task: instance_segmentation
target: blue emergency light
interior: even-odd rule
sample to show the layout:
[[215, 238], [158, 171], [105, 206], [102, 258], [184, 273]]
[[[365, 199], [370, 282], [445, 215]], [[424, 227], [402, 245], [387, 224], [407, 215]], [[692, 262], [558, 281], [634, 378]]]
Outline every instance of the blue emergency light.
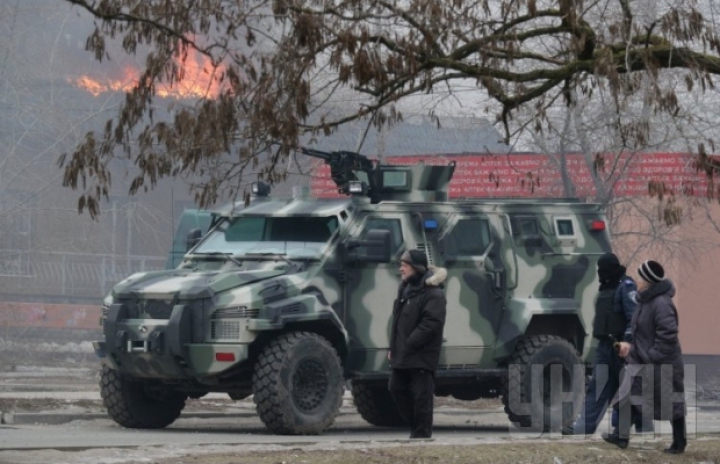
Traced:
[[435, 219], [425, 219], [424, 222], [424, 229], [427, 230], [434, 230], [438, 229], [439, 225], [438, 221]]

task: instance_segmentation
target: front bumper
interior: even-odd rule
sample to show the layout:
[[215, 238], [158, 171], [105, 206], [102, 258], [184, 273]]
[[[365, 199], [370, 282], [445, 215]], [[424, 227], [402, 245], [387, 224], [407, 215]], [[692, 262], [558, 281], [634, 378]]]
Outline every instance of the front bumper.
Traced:
[[[156, 378], [194, 378], [212, 376], [222, 373], [231, 367], [248, 359], [248, 345], [240, 344], [186, 344], [187, 357], [183, 359], [172, 358], [157, 352], [147, 352], [140, 350], [129, 351], [116, 350], [109, 354], [107, 350], [107, 343], [103, 341], [94, 341], [93, 346], [96, 354], [100, 359], [102, 363], [112, 369], [121, 371], [135, 377]], [[223, 361], [217, 361], [216, 353], [232, 354], [235, 362]]]
[[[218, 343], [198, 343], [202, 333], [197, 337], [192, 316], [192, 310], [184, 305], [175, 305], [168, 319], [134, 319], [129, 317], [129, 309], [124, 303], [110, 305], [104, 324], [105, 340], [93, 343], [97, 355], [105, 365], [111, 368], [136, 377], [176, 379], [208, 377], [216, 375], [248, 359], [248, 345], [239, 343], [232, 344]], [[223, 353], [222, 360], [218, 361], [217, 353]]]

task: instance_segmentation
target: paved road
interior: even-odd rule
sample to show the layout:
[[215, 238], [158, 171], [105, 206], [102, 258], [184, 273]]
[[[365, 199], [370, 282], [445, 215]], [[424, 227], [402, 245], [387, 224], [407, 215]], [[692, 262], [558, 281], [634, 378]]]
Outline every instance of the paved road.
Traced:
[[[15, 449], [39, 449], [43, 448], [76, 449], [95, 447], [188, 444], [269, 444], [326, 443], [345, 441], [395, 441], [407, 439], [408, 432], [396, 429], [373, 427], [365, 423], [357, 414], [345, 411], [338, 418], [333, 427], [320, 436], [278, 436], [270, 434], [256, 416], [233, 414], [229, 418], [216, 417], [205, 419], [196, 418], [180, 419], [165, 430], [137, 430], [123, 429], [108, 419], [92, 420], [77, 420], [63, 425], [34, 425], [4, 426], [0, 435], [0, 450]], [[459, 410], [447, 410], [436, 415], [436, 438], [458, 439], [499, 438], [508, 436], [508, 426], [504, 414], [496, 412], [471, 412]]]
[[[166, 430], [146, 431], [123, 429], [107, 419], [77, 420], [61, 425], [0, 425], [0, 463], [22, 462], [28, 464], [49, 462], [102, 463], [118, 463], [143, 458], [147, 459], [221, 451], [240, 446], [242, 450], [265, 450], [292, 447], [331, 449], [347, 447], [396, 446], [409, 443], [406, 431], [368, 426], [351, 408], [344, 408], [334, 426], [321, 436], [277, 436], [269, 434], [257, 417], [249, 414], [233, 414], [229, 417], [197, 418], [181, 418]], [[541, 436], [519, 433], [509, 427], [504, 413], [497, 409], [481, 411], [441, 408], [435, 415], [436, 426], [432, 444], [461, 444], [491, 442], [558, 439], [575, 440], [580, 438], [562, 438], [555, 434]], [[690, 410], [689, 433], [692, 440], [696, 433], [720, 433], [720, 410]], [[636, 443], [670, 441], [668, 424], [657, 424], [665, 435], [639, 437]], [[589, 442], [601, 440], [597, 434]]]
[[[352, 407], [349, 395], [334, 425], [321, 436], [276, 436], [269, 433], [255, 414], [251, 401], [230, 403], [226, 395], [210, 394], [188, 411], [188, 417], [182, 417], [165, 430], [147, 431], [123, 429], [100, 413], [99, 393], [95, 384], [96, 380], [89, 377], [71, 381], [40, 375], [16, 375], [0, 376], [0, 400], [19, 399], [34, 402], [47, 401], [57, 407], [58, 402], [68, 405], [59, 410], [47, 411], [36, 416], [41, 423], [27, 423], [29, 415], [11, 424], [0, 424], [0, 464], [13, 463], [33, 464], [56, 463], [118, 464], [126, 462], [146, 462], [192, 454], [282, 449], [289, 447], [307, 449], [327, 449], [394, 446], [416, 446], [418, 442], [408, 440], [406, 430], [372, 427], [362, 420]], [[512, 441], [557, 440], [584, 440], [578, 437], [563, 438], [556, 434], [539, 436], [520, 432], [510, 427], [502, 408], [495, 406], [482, 410], [460, 408], [454, 405], [436, 408], [434, 439], [421, 445], [487, 443]], [[698, 434], [720, 434], [720, 405], [696, 405], [692, 400], [689, 404], [688, 431], [691, 439]], [[669, 423], [655, 423], [661, 435], [637, 437], [633, 446], [658, 446], [658, 442], [670, 442]], [[50, 425], [48, 411], [56, 419], [65, 413], [65, 423]], [[589, 446], [602, 446], [599, 434], [587, 439]], [[48, 386], [66, 386], [68, 391]], [[82, 408], [89, 400], [91, 407]], [[81, 417], [93, 418], [89, 420], [77, 420]]]

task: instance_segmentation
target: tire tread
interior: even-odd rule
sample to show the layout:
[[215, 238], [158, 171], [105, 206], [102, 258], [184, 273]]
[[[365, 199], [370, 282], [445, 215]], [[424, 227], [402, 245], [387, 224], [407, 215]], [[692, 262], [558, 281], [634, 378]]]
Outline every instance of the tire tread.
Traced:
[[167, 392], [168, 398], [163, 401], [154, 401], [144, 396], [142, 392], [143, 387], [140, 382], [134, 381], [121, 373], [103, 365], [99, 382], [101, 397], [109, 415], [114, 421], [125, 428], [156, 429], [165, 428], [176, 420], [180, 415], [185, 405], [186, 395], [178, 392]]
[[[330, 351], [337, 362], [337, 368], [341, 371], [341, 365], [336, 349], [324, 338], [317, 334], [309, 332], [290, 332], [281, 335], [274, 339], [263, 349], [255, 365], [252, 378], [253, 400], [260, 418], [269, 430], [276, 434], [289, 435], [306, 435], [319, 434], [331, 425], [339, 412], [339, 404], [319, 422], [310, 426], [302, 427], [297, 426], [292, 411], [288, 410], [287, 401], [284, 397], [280, 380], [286, 354], [293, 353], [298, 344], [309, 339], [319, 343], [323, 348]], [[342, 392], [344, 388], [341, 381], [339, 397], [342, 402]]]

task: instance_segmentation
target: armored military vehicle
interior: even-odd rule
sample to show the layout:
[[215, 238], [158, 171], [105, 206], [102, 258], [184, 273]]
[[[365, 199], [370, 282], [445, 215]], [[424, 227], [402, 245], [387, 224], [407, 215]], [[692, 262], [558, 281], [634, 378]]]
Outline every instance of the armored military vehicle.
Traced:
[[405, 249], [424, 249], [432, 266], [446, 268], [447, 319], [439, 369], [436, 374], [436, 394], [464, 400], [502, 396], [512, 423], [544, 431], [572, 423], [585, 391], [581, 366], [589, 353], [592, 307], [597, 287], [596, 259], [610, 247], [603, 214], [597, 205], [568, 200], [508, 199], [448, 200], [448, 184], [456, 166], [391, 166], [378, 164], [357, 153], [302, 150], [307, 155], [323, 158], [330, 165], [331, 175], [343, 197], [324, 199], [306, 197], [272, 198], [266, 185], [257, 183], [249, 205], [232, 205], [214, 212], [210, 231], [201, 238], [199, 229], [188, 232], [188, 252], [177, 269], [134, 274], [116, 285], [105, 299], [101, 320], [105, 339], [94, 344], [102, 363], [102, 398], [110, 416], [122, 426], [133, 428], [164, 428], [180, 416], [187, 398], [197, 398], [209, 392], [224, 392], [237, 401], [252, 395], [260, 418], [272, 432], [280, 434], [318, 434], [331, 425], [338, 413], [347, 379], [351, 382], [355, 405], [365, 421], [378, 426], [403, 425], [387, 390], [391, 306], [399, 284], [398, 259]]

